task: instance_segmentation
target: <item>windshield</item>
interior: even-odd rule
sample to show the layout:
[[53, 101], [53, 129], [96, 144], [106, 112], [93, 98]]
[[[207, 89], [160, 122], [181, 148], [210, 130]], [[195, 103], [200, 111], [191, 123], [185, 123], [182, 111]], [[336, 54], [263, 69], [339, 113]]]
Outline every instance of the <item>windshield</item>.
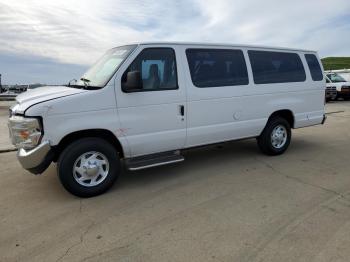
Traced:
[[346, 82], [346, 80], [342, 77], [339, 75], [335, 73], [331, 73], [333, 74], [327, 74], [327, 77], [332, 81], [330, 82], [337, 83], [342, 82]]
[[106, 52], [77, 82], [74, 86], [99, 87], [97, 88], [104, 87], [111, 78], [118, 68], [122, 63], [134, 49], [137, 45], [129, 45], [127, 46], [123, 46], [114, 48]]

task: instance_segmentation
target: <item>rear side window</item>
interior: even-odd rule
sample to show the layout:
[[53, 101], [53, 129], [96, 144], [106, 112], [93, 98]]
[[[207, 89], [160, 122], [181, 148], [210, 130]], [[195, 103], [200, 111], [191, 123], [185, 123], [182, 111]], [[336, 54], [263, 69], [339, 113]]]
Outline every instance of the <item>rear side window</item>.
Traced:
[[322, 81], [323, 79], [323, 74], [319, 63], [317, 57], [313, 54], [305, 54], [305, 56], [308, 66], [309, 67], [312, 78], [315, 81]]
[[248, 52], [250, 61], [252, 68], [254, 79], [255, 84], [283, 83], [294, 82], [302, 82], [306, 80], [306, 76], [304, 68], [301, 60], [298, 54], [294, 53], [281, 52], [261, 51], [256, 51], [250, 50]]
[[187, 58], [189, 65], [192, 81], [194, 85], [201, 88], [210, 87], [228, 86], [245, 85], [249, 84], [247, 69], [243, 53], [241, 50], [215, 49], [188, 49], [186, 52]]

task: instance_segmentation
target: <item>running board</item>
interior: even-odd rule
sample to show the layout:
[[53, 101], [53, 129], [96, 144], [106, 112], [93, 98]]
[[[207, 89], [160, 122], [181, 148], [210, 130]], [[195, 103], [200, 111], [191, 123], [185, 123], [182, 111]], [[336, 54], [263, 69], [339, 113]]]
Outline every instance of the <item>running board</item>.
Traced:
[[135, 171], [143, 169], [165, 165], [179, 162], [184, 161], [184, 157], [182, 155], [181, 156], [179, 151], [173, 151], [171, 152], [159, 153], [145, 156], [137, 157], [125, 160], [126, 167], [131, 171]]

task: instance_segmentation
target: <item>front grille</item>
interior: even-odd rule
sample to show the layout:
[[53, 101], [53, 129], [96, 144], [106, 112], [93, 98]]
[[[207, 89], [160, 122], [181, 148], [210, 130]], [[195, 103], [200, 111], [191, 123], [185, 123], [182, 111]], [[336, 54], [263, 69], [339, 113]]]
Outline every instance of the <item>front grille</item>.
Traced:
[[327, 86], [326, 89], [326, 93], [325, 91], [326, 98], [332, 98], [336, 97], [337, 93], [336, 87], [334, 86]]
[[327, 87], [327, 90], [336, 90], [336, 87], [334, 86], [329, 86], [331, 87]]

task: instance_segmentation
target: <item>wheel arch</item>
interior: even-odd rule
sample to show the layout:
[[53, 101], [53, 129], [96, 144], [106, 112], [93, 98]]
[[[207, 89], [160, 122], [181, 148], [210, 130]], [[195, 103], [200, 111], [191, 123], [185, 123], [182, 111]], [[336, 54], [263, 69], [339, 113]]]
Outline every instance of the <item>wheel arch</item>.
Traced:
[[294, 128], [295, 124], [295, 119], [294, 115], [292, 111], [288, 109], [282, 109], [274, 112], [269, 116], [268, 121], [273, 118], [276, 117], [281, 117], [288, 121], [289, 125], [290, 123], [291, 128]]
[[70, 133], [63, 137], [57, 145], [53, 147], [53, 150], [55, 154], [54, 160], [52, 161], [56, 162], [59, 156], [64, 149], [71, 143], [79, 139], [84, 138], [90, 137], [99, 138], [103, 139], [112, 144], [117, 150], [119, 154], [120, 158], [124, 158], [124, 151], [122, 145], [118, 139], [111, 131], [104, 129], [88, 129], [84, 130], [80, 130], [75, 132]]

